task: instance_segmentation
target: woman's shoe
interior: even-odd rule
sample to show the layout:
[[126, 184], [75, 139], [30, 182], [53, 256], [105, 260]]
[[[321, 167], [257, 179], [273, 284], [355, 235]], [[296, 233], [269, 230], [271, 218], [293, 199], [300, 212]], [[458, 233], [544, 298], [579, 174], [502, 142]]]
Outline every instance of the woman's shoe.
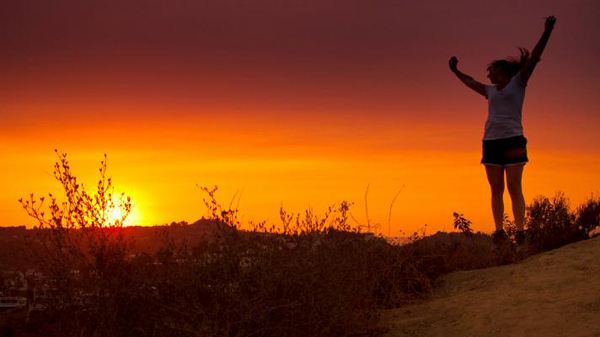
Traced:
[[516, 244], [520, 246], [525, 244], [526, 240], [525, 231], [523, 230], [517, 230], [515, 234], [515, 240]]
[[495, 245], [499, 245], [504, 243], [507, 242], [508, 238], [506, 233], [504, 230], [500, 229], [501, 230], [497, 230], [492, 234], [492, 238]]

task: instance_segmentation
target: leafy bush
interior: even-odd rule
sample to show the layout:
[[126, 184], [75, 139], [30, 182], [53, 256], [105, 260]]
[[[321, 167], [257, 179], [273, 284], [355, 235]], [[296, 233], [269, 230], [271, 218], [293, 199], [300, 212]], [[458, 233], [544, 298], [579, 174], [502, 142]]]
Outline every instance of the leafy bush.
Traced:
[[532, 249], [537, 252], [557, 248], [563, 245], [580, 240], [585, 237], [584, 232], [575, 223], [575, 215], [569, 210], [569, 203], [566, 197], [561, 193], [557, 193], [552, 199], [545, 197], [537, 197], [528, 208], [527, 212], [528, 214], [527, 225], [528, 241]]
[[453, 214], [454, 220], [453, 222], [454, 228], [460, 231], [464, 234], [470, 237], [473, 233], [471, 226], [472, 222], [466, 218], [465, 218], [463, 214], [455, 212]]
[[577, 228], [586, 234], [590, 233], [596, 227], [600, 226], [600, 198], [592, 196], [585, 202], [577, 208], [576, 213], [576, 217], [575, 224]]

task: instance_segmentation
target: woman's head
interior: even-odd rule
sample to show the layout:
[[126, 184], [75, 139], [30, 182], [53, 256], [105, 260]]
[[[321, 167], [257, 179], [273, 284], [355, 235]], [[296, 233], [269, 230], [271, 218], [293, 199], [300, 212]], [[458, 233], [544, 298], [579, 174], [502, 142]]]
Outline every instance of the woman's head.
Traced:
[[514, 76], [519, 72], [529, 58], [530, 54], [528, 50], [524, 48], [519, 48], [521, 54], [519, 60], [515, 58], [511, 57], [504, 59], [495, 60], [490, 63], [487, 68], [488, 72], [488, 77], [493, 84], [507, 82]]

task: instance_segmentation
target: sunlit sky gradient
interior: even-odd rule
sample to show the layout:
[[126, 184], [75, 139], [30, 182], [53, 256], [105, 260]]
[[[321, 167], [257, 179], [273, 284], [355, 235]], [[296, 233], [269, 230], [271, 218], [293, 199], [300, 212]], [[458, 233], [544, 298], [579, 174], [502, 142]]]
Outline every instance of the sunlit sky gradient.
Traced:
[[[68, 153], [75, 173], [93, 188], [102, 154], [106, 152], [116, 189], [133, 196], [135, 223], [150, 225], [179, 220], [193, 221], [206, 214], [198, 186], [220, 186], [219, 200], [238, 206], [243, 220], [278, 222], [279, 205], [294, 213], [309, 208], [322, 215], [327, 206], [345, 199], [356, 203], [350, 210], [358, 221], [366, 223], [364, 196], [367, 185], [370, 222], [380, 223], [383, 233], [410, 232], [428, 223], [428, 231], [451, 230], [452, 211], [460, 211], [473, 221], [475, 230], [492, 231], [488, 185], [479, 159], [487, 101], [462, 85], [448, 70], [447, 59], [454, 54], [460, 59], [459, 68], [483, 82], [489, 61], [517, 54], [517, 46], [532, 48], [542, 33], [545, 15], [556, 15], [557, 25], [541, 62], [530, 80], [524, 108], [524, 128], [529, 141], [530, 162], [525, 169], [524, 190], [527, 199], [563, 190], [575, 205], [600, 190], [600, 105], [597, 96], [600, 91], [600, 2], [596, 1], [424, 1], [292, 0], [114, 1], [7, 1], [0, 6], [0, 225], [33, 224], [17, 202], [18, 197], [58, 190], [52, 175], [55, 148]], [[388, 213], [393, 196], [402, 188], [393, 208], [389, 230]]]

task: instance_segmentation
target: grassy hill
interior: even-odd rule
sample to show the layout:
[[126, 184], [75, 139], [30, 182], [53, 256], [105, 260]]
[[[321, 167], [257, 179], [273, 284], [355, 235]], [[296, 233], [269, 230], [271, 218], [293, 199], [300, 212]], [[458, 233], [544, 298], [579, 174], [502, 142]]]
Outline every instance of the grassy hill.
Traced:
[[555, 337], [562, 336], [600, 336], [600, 251], [600, 236], [527, 258], [520, 263], [491, 268], [451, 273], [441, 278], [432, 298], [400, 308], [386, 311], [384, 315], [384, 324], [390, 329], [386, 337], [415, 336], [423, 337], [508, 336], [516, 337], [535, 336]]

